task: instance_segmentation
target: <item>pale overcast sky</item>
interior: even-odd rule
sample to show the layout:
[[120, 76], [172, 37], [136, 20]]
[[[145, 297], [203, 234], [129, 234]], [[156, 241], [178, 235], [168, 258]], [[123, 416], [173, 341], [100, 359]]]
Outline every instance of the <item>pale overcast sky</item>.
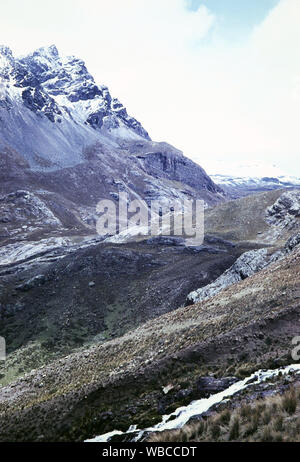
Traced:
[[74, 54], [83, 59], [98, 83], [108, 85], [113, 95], [119, 98], [128, 109], [129, 113], [141, 121], [154, 140], [168, 142], [183, 150], [185, 154], [203, 166], [212, 174], [235, 163], [250, 164], [259, 160], [265, 163], [275, 164], [288, 173], [300, 176], [300, 0], [42, 0], [0, 0], [0, 43], [10, 46], [15, 55], [27, 53], [41, 46], [56, 44], [61, 54]]

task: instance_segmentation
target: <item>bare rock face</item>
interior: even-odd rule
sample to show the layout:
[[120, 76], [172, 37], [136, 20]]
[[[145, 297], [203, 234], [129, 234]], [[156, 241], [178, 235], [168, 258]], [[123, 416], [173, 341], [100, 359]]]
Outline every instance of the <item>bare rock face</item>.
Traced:
[[240, 256], [231, 268], [230, 268], [214, 282], [189, 294], [187, 298], [187, 304], [189, 305], [197, 303], [210, 298], [216, 295], [221, 291], [229, 286], [247, 278], [264, 268], [268, 263], [269, 259], [267, 249], [260, 249], [247, 252]]
[[[233, 266], [212, 283], [208, 285], [190, 293], [187, 297], [186, 305], [189, 305], [197, 303], [215, 296], [222, 290], [251, 276], [265, 268], [271, 264], [282, 259], [288, 255], [298, 247], [300, 243], [300, 233], [298, 232], [290, 237], [281, 249], [272, 252], [270, 249], [264, 248], [257, 250], [252, 250], [241, 255], [236, 261]], [[266, 220], [271, 227], [276, 230], [277, 235], [283, 235], [285, 230], [289, 230], [289, 233], [294, 230], [299, 226], [300, 209], [300, 191], [294, 190], [285, 192], [281, 195], [273, 205], [267, 208], [266, 213]]]
[[74, 57], [61, 57], [55, 46], [41, 48], [25, 57], [15, 58], [9, 48], [2, 46], [0, 50], [0, 150], [9, 147], [21, 154], [29, 162], [30, 167], [40, 171], [53, 170], [76, 165], [84, 161], [84, 150], [100, 141], [110, 148], [118, 148], [118, 140], [136, 140], [141, 139], [150, 140], [148, 133], [137, 120], [129, 116], [125, 107], [110, 95], [108, 88], [97, 84], [87, 69], [83, 61]]
[[286, 192], [281, 195], [274, 205], [267, 209], [267, 220], [272, 224], [283, 227], [290, 226], [295, 222], [295, 218], [300, 217], [300, 191], [295, 190]]
[[296, 233], [298, 234], [293, 235], [287, 242], [285, 246], [285, 249], [288, 253], [292, 251], [297, 247], [300, 245], [300, 233]]
[[197, 389], [200, 394], [201, 397], [208, 397], [212, 395], [223, 391], [238, 381], [239, 380], [235, 377], [226, 377], [218, 379], [217, 379], [213, 377], [200, 377], [197, 382]]
[[188, 295], [186, 304], [191, 305], [213, 297], [224, 289], [249, 277], [267, 267], [271, 264], [282, 259], [287, 256], [300, 245], [300, 233], [298, 233], [289, 238], [284, 247], [284, 248], [273, 253], [268, 252], [268, 249], [262, 249], [250, 251], [243, 254], [239, 257], [231, 268], [230, 268], [215, 281], [212, 283], [204, 287], [192, 292]]
[[183, 182], [194, 188], [201, 188], [211, 193], [223, 193], [220, 187], [216, 186], [203, 169], [195, 169], [195, 163], [183, 156], [173, 156], [157, 151], [141, 156], [146, 170], [155, 174], [158, 172], [167, 178]]
[[210, 178], [201, 167], [183, 156], [182, 152], [167, 144], [152, 142], [148, 133], [138, 121], [130, 115], [120, 101], [112, 96], [106, 86], [97, 84], [82, 60], [75, 57], [62, 57], [54, 45], [39, 49], [22, 58], [15, 58], [9, 48], [0, 46], [0, 194], [6, 194], [21, 189], [33, 192], [44, 190], [59, 194], [80, 207], [94, 207], [103, 198], [117, 198], [120, 191], [125, 191], [132, 197], [144, 200], [179, 200], [196, 198], [204, 200], [208, 205], [224, 200], [224, 192]]
[[61, 123], [61, 117], [66, 116], [68, 112], [70, 117], [79, 119], [96, 130], [102, 128], [104, 117], [109, 118], [115, 127], [125, 127], [142, 137], [150, 139], [148, 134], [137, 120], [129, 116], [123, 105], [117, 100], [112, 98], [107, 87], [97, 85], [85, 65], [83, 61], [72, 56], [65, 58], [60, 57], [57, 48], [53, 45], [49, 47], [44, 47], [21, 59], [14, 59], [12, 53], [8, 48], [4, 50], [9, 59], [10, 65], [10, 72], [15, 80], [14, 86], [23, 89], [22, 96], [25, 105], [34, 112], [40, 114], [45, 114], [52, 123]]
[[58, 220], [41, 199], [28, 191], [18, 190], [19, 191], [0, 197], [0, 206], [1, 214], [0, 223], [8, 223], [13, 222], [20, 225], [26, 226], [30, 223], [30, 219], [38, 220], [44, 224], [52, 225], [56, 225], [60, 224]]

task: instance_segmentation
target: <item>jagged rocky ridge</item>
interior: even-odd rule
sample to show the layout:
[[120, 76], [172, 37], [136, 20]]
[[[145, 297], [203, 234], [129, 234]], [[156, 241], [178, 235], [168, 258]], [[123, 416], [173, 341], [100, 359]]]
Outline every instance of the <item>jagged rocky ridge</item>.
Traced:
[[290, 225], [295, 219], [295, 217], [300, 217], [300, 192], [296, 191], [289, 191], [281, 195], [278, 199], [272, 206], [268, 208], [267, 213], [267, 218], [270, 223], [274, 223], [284, 228]]
[[213, 297], [226, 288], [247, 278], [267, 267], [274, 262], [283, 259], [299, 245], [300, 241], [300, 233], [295, 234], [297, 235], [291, 237], [287, 242], [283, 250], [280, 250], [270, 254], [267, 249], [254, 250], [247, 252], [240, 256], [231, 268], [230, 268], [214, 282], [189, 294], [187, 298], [187, 305], [194, 304]]
[[[230, 268], [215, 281], [208, 285], [190, 293], [187, 298], [187, 305], [197, 303], [215, 296], [224, 289], [249, 277], [272, 264], [274, 262], [282, 259], [294, 250], [300, 244], [300, 232], [290, 237], [283, 248], [274, 252], [267, 248], [246, 252], [238, 258], [234, 265]], [[268, 207], [266, 211], [266, 218], [267, 222], [276, 227], [282, 229], [292, 229], [296, 227], [297, 223], [296, 219], [300, 216], [300, 192], [296, 191], [292, 191], [283, 193], [272, 206]]]
[[59, 56], [57, 48], [53, 45], [47, 48], [42, 48], [23, 58], [14, 58], [10, 49], [2, 46], [0, 50], [2, 57], [2, 70], [1, 75], [4, 80], [4, 85], [13, 80], [13, 86], [20, 89], [21, 96], [25, 106], [37, 114], [44, 115], [53, 123], [62, 123], [62, 117], [68, 116], [78, 122], [82, 122], [94, 128], [119, 129], [125, 126], [141, 137], [151, 140], [149, 135], [139, 122], [127, 114], [127, 110], [117, 99], [112, 97], [106, 86], [97, 86], [94, 79], [88, 71], [83, 61], [74, 57], [63, 58]]
[[[128, 115], [126, 108], [115, 98], [111, 96], [107, 87], [96, 83], [82, 60], [72, 57], [61, 57], [55, 46], [39, 49], [26, 57], [15, 58], [9, 48], [1, 46], [0, 54], [0, 193], [9, 194], [21, 189], [36, 194], [48, 192], [56, 194], [55, 202], [61, 209], [66, 199], [72, 201], [72, 209], [77, 208], [76, 215], [82, 216], [78, 206], [86, 208], [84, 225], [95, 220], [95, 206], [101, 198], [117, 198], [119, 191], [126, 191], [130, 198], [168, 200], [182, 200], [186, 198], [202, 198], [208, 205], [224, 199], [224, 193], [198, 165], [183, 156], [182, 152], [167, 144], [152, 142], [147, 132], [137, 120]], [[87, 206], [93, 207], [94, 211], [87, 210]]]

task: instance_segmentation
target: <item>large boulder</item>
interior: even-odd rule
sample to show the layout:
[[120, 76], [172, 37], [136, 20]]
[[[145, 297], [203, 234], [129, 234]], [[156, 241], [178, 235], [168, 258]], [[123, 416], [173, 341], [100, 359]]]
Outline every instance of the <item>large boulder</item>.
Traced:
[[285, 246], [285, 250], [288, 252], [293, 251], [300, 243], [300, 233], [298, 233], [294, 235], [286, 242]]
[[201, 393], [199, 394], [204, 397], [205, 397], [221, 392], [225, 390], [238, 381], [239, 380], [235, 377], [226, 377], [218, 379], [217, 379], [213, 377], [200, 377], [197, 382], [196, 387], [197, 385], [197, 391]]
[[295, 218], [300, 217], [300, 191], [296, 190], [292, 191], [288, 191], [282, 194], [278, 199], [272, 206], [267, 209], [267, 219], [270, 224], [279, 225], [285, 227], [295, 222]]

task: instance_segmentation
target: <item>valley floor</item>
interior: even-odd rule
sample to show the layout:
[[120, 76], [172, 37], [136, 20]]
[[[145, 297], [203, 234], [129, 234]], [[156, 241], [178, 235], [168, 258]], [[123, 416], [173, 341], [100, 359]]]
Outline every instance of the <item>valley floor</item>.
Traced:
[[[5, 313], [6, 327], [13, 340], [14, 328], [26, 325], [26, 335], [34, 336], [37, 326], [47, 342], [43, 347], [53, 352], [53, 357], [41, 358], [41, 363], [33, 369], [28, 361], [28, 372], [17, 371], [18, 378], [5, 376], [7, 381], [0, 389], [0, 441], [82, 441], [116, 430], [126, 432], [131, 425], [144, 429], [161, 422], [162, 417], [207, 395], [201, 384], [204, 377], [221, 380], [229, 376], [240, 380], [261, 369], [274, 369], [291, 364], [292, 339], [300, 333], [300, 254], [297, 237], [293, 241], [293, 250], [252, 276], [228, 286], [212, 297], [188, 306], [165, 306], [166, 300], [171, 302], [166, 289], [171, 281], [173, 288], [169, 296], [182, 297], [182, 286], [178, 284], [178, 274], [184, 281], [189, 280], [189, 265], [198, 260], [199, 268], [194, 267], [193, 287], [186, 286], [185, 298], [189, 290], [197, 288], [197, 273], [205, 272], [201, 263], [216, 258], [220, 263], [224, 257], [237, 258], [241, 249], [266, 247], [270, 254], [276, 253], [299, 228], [298, 218], [286, 212], [279, 216], [273, 225], [273, 204], [280, 208], [285, 201], [279, 202], [282, 192], [274, 191], [260, 196], [218, 206], [207, 213], [207, 228], [210, 241], [196, 253], [181, 247], [143, 243], [118, 246], [98, 244], [69, 253], [62, 259], [55, 259], [46, 268], [44, 280], [33, 278], [40, 275], [40, 266], [33, 270], [34, 260], [4, 267], [0, 276], [16, 291], [4, 293], [7, 301], [14, 307], [19, 300], [26, 301], [27, 309], [19, 305], [19, 310]], [[138, 308], [144, 304], [144, 313], [156, 313], [132, 328], [128, 325], [123, 333], [117, 331], [118, 323], [111, 318], [114, 336], [101, 340], [95, 337], [101, 330], [97, 316], [89, 317], [100, 305], [104, 279], [108, 281], [105, 304], [115, 305], [109, 296], [119, 296], [118, 305], [123, 309], [124, 282], [136, 283], [138, 274], [140, 278], [140, 296], [128, 290], [127, 306], [132, 313], [141, 314]], [[201, 433], [201, 423], [193, 424], [194, 433], [187, 438], [190, 426], [181, 430], [175, 438], [237, 440], [244, 438], [246, 424], [239, 410], [229, 408], [230, 418], [223, 426], [214, 421], [221, 417], [209, 416]], [[76, 333], [82, 325], [69, 324], [76, 313], [82, 316], [82, 322], [91, 321], [87, 327], [96, 325], [93, 342], [78, 345], [72, 354], [59, 355], [59, 349], [68, 345], [70, 332]], [[290, 420], [294, 429], [298, 428], [297, 409], [289, 417], [278, 396], [276, 419], [283, 417], [285, 428]], [[256, 439], [269, 437], [272, 421], [264, 418], [266, 429], [258, 422], [258, 430], [247, 437]], [[47, 344], [55, 332], [56, 321], [64, 321], [59, 323], [63, 343]], [[31, 346], [25, 337], [23, 345], [10, 344], [15, 361], [25, 345]], [[69, 307], [53, 304], [53, 300], [60, 299], [63, 290]], [[270, 391], [290, 392], [275, 381]], [[46, 316], [54, 322], [47, 326], [37, 323]], [[257, 404], [252, 404], [254, 411], [247, 410], [254, 420]], [[43, 308], [40, 319], [38, 308], [43, 301], [47, 304]], [[219, 247], [211, 253], [206, 251], [209, 246]], [[203, 275], [202, 285], [212, 280]], [[79, 337], [90, 339], [82, 329]], [[266, 210], [269, 206], [271, 212], [267, 217], [271, 222], [266, 221]], [[123, 288], [118, 295], [112, 290], [117, 287]], [[250, 218], [251, 213], [256, 220], [256, 228]], [[86, 293], [91, 301], [87, 306]], [[213, 225], [217, 231], [211, 236]], [[267, 411], [274, 404], [266, 404]], [[216, 428], [213, 439], [210, 433]], [[241, 216], [241, 204], [245, 210]], [[96, 291], [98, 302], [94, 304]], [[294, 393], [298, 401], [298, 390]]]

